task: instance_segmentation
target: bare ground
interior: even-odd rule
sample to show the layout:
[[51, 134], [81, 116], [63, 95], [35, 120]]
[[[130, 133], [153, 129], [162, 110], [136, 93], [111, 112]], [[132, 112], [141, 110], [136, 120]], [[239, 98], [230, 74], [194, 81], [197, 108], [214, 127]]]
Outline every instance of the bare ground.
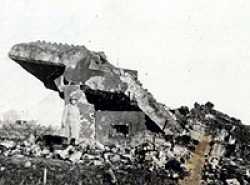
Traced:
[[206, 151], [208, 151], [210, 146], [209, 145], [209, 137], [204, 135], [201, 141], [196, 148], [196, 149], [191, 159], [188, 161], [187, 165], [187, 169], [191, 172], [190, 176], [187, 176], [184, 180], [180, 181], [180, 185], [200, 185], [202, 168], [203, 168], [205, 161], [205, 157]]

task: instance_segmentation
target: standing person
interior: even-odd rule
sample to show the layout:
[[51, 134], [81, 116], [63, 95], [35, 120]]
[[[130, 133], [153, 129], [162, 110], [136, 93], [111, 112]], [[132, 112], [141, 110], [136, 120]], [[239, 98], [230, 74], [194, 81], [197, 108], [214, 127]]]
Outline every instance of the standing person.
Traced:
[[65, 107], [62, 118], [62, 129], [65, 136], [67, 137], [70, 144], [78, 144], [79, 140], [80, 128], [80, 112], [78, 107], [77, 104], [78, 99], [76, 97], [72, 96], [69, 101], [70, 103], [67, 105]]

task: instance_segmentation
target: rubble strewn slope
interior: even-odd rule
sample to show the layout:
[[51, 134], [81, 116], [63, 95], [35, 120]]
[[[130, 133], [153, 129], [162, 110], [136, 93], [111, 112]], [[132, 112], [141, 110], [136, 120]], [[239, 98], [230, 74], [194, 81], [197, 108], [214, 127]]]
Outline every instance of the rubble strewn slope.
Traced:
[[[180, 107], [179, 109], [171, 110], [176, 117], [178, 122], [185, 127], [184, 131], [179, 135], [165, 135], [165, 138], [157, 137], [153, 140], [147, 140], [142, 144], [135, 147], [125, 146], [105, 146], [98, 143], [94, 144], [87, 141], [78, 146], [67, 145], [63, 140], [59, 141], [54, 138], [48, 138], [49, 134], [32, 136], [22, 140], [2, 139], [1, 144], [0, 168], [1, 174], [0, 180], [2, 183], [17, 184], [17, 181], [23, 184], [57, 184], [94, 184], [176, 184], [232, 184], [250, 184], [250, 179], [249, 166], [248, 162], [250, 157], [249, 142], [247, 138], [249, 131], [249, 127], [241, 124], [240, 120], [233, 118], [214, 109], [211, 103], [203, 105], [196, 104], [190, 111], [187, 107]], [[72, 174], [74, 178], [69, 178]], [[16, 174], [16, 178], [12, 177]], [[15, 126], [11, 128], [14, 130]]]

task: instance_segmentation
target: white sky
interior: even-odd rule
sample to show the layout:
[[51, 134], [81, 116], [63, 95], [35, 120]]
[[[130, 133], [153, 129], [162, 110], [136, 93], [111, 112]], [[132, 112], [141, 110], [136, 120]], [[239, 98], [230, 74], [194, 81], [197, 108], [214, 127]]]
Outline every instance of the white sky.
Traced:
[[128, 68], [139, 70], [139, 77], [143, 83], [155, 96], [161, 102], [173, 107], [184, 105], [192, 106], [195, 101], [203, 103], [209, 100], [215, 103], [217, 109], [239, 118], [245, 123], [250, 123], [250, 87], [249, 83], [250, 59], [250, 0], [244, 0], [160, 0], [156, 1], [142, 0], [92, 0], [88, 1], [80, 0], [67, 1], [59, 0], [1, 0], [0, 13], [0, 100], [0, 112], [13, 108], [23, 110], [29, 109], [34, 112], [40, 110], [35, 108], [38, 103], [44, 100], [55, 100], [55, 106], [51, 107], [51, 111], [59, 110], [55, 115], [45, 116], [43, 110], [40, 116], [54, 121], [58, 119], [63, 104], [55, 93], [44, 88], [43, 84], [6, 57], [10, 47], [16, 43], [43, 40], [74, 44], [82, 44], [93, 50], [103, 50], [113, 64]]

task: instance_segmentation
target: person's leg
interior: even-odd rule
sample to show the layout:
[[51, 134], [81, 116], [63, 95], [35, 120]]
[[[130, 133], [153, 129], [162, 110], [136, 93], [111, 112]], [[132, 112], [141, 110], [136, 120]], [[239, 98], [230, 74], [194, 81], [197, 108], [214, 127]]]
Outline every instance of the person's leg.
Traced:
[[79, 144], [80, 132], [80, 126], [77, 130], [76, 134], [75, 132], [75, 138], [74, 136], [75, 140], [75, 145], [78, 145]]
[[74, 140], [74, 144], [77, 145], [79, 144], [80, 128], [80, 124], [79, 123], [75, 123], [73, 127], [72, 128], [72, 137]]
[[68, 128], [68, 144], [71, 145], [72, 133], [72, 127], [69, 123]]

